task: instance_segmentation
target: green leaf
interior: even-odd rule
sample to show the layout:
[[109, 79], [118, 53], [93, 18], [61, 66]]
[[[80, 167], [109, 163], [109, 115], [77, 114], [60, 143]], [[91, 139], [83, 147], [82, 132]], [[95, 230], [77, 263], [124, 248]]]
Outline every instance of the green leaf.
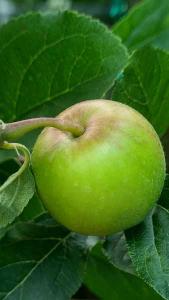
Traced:
[[160, 135], [164, 134], [169, 126], [169, 58], [169, 54], [159, 49], [155, 49], [150, 47], [146, 47], [143, 49], [137, 50], [131, 57], [128, 65], [121, 76], [116, 82], [113, 91], [113, 99], [129, 105], [136, 109], [146, 117], [152, 124]]
[[127, 231], [126, 232], [127, 241], [129, 249], [130, 256], [132, 260], [134, 266], [139, 277], [145, 281], [149, 285], [165, 299], [169, 300], [169, 236], [168, 232], [169, 224], [169, 212], [162, 207], [158, 206], [156, 209], [154, 214], [150, 213], [147, 217], [144, 222], [133, 228]]
[[98, 299], [107, 300], [123, 300], [121, 299], [130, 300], [158, 300], [163, 299], [159, 295], [154, 292], [153, 289], [149, 288], [143, 281], [136, 277], [127, 273], [122, 272], [114, 267], [103, 257], [96, 255], [90, 255], [89, 258], [87, 268], [87, 273], [84, 281], [88, 288], [100, 298]]
[[9, 149], [14, 149], [15, 147], [23, 152], [25, 156], [24, 158], [24, 162], [20, 168], [16, 172], [9, 176], [5, 182], [0, 186], [0, 230], [2, 229], [14, 221], [14, 219], [20, 215], [25, 207], [33, 196], [35, 188], [34, 178], [29, 169], [29, 159], [30, 161], [28, 149], [22, 145], [18, 144], [14, 144], [4, 143], [2, 147]]
[[128, 273], [134, 274], [134, 271], [131, 260], [128, 254], [127, 244], [126, 241], [124, 233], [118, 233], [120, 234], [115, 234], [112, 236], [110, 236], [106, 237], [106, 239], [103, 245], [103, 248], [105, 256], [108, 258], [109, 262], [113, 264], [114, 266], [120, 270], [124, 271]]
[[77, 290], [80, 287], [85, 265], [84, 255], [82, 250], [73, 234], [68, 231], [63, 227], [59, 225], [47, 215], [43, 215], [43, 216], [34, 221], [27, 223], [22, 222], [15, 225], [10, 229], [4, 238], [0, 241], [0, 299], [16, 300], [21, 299], [27, 300], [36, 299], [44, 300], [48, 299], [53, 300], [64, 300], [71, 299], [71, 297]]
[[1, 191], [0, 189], [0, 229], [4, 227], [13, 222], [15, 218], [21, 214], [24, 208], [32, 197], [34, 193], [34, 180], [32, 175], [30, 171], [29, 170], [25, 170], [22, 174], [13, 181], [5, 188]]
[[117, 23], [113, 29], [114, 33], [120, 36], [124, 44], [131, 50], [136, 49], [142, 47], [146, 45], [154, 45], [164, 49], [169, 49], [169, 1], [167, 0], [155, 1], [157, 0], [145, 0], [135, 6], [131, 10], [128, 15], [123, 18]]
[[113, 82], [126, 63], [128, 56], [126, 48], [122, 45], [119, 39], [105, 26], [99, 22], [89, 17], [72, 12], [62, 12], [64, 13], [48, 14], [32, 13], [15, 19], [0, 28], [0, 117], [5, 121], [26, 117], [24, 116], [55, 115], [72, 104], [84, 100], [103, 97], [107, 90], [112, 86]]

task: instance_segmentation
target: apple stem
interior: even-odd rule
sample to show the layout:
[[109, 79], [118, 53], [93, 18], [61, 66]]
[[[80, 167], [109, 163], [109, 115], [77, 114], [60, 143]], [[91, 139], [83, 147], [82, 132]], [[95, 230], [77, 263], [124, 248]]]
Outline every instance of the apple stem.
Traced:
[[78, 124], [69, 121], [65, 121], [62, 119], [55, 117], [57, 118], [40, 117], [42, 118], [34, 118], [26, 120], [10, 123], [5, 124], [2, 120], [0, 123], [0, 143], [2, 143], [5, 141], [14, 141], [20, 138], [29, 132], [35, 129], [43, 127], [54, 127], [61, 130], [66, 132], [70, 132], [74, 137], [77, 137], [82, 135], [84, 131], [84, 128]]

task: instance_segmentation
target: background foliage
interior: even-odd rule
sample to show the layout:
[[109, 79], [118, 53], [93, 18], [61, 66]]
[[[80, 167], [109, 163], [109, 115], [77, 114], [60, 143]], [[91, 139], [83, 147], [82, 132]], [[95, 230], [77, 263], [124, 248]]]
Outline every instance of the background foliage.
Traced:
[[[168, 50], [169, 32], [169, 0], [145, 0], [140, 3], [111, 28], [89, 17], [74, 12], [58, 11], [43, 13], [34, 12], [17, 17], [0, 27], [0, 118], [7, 122], [34, 116], [53, 116], [72, 104], [82, 100], [106, 97], [129, 104], [142, 113], [154, 125], [164, 144], [167, 158], [169, 118], [169, 54]], [[83, 284], [100, 299], [110, 300], [133, 299], [169, 299], [169, 242], [168, 238], [169, 216], [168, 208], [169, 192], [169, 181], [167, 175], [164, 188], [158, 205], [141, 224], [125, 232], [105, 238], [83, 236], [70, 232], [55, 221], [47, 214], [36, 193], [33, 197], [34, 185], [28, 163], [26, 170], [15, 180], [19, 166], [15, 147], [13, 151], [0, 151], [0, 207], [10, 212], [0, 218], [0, 299], [16, 300], [20, 299], [29, 300], [37, 298], [41, 300], [51, 299], [64, 300], [79, 297], [76, 293]], [[31, 151], [33, 143], [37, 136], [37, 132], [28, 135], [20, 141], [27, 145]], [[5, 181], [13, 172], [8, 187], [4, 186]], [[23, 193], [23, 186], [28, 193]], [[19, 211], [16, 215], [16, 204]], [[28, 1], [27, 5], [34, 4]]]

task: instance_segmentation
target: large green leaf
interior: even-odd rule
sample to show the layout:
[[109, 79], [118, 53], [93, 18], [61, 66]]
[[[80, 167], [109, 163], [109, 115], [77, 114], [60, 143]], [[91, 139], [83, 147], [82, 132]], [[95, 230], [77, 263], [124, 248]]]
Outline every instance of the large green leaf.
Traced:
[[130, 300], [158, 300], [163, 299], [157, 294], [142, 281], [138, 278], [132, 275], [123, 272], [119, 270], [114, 267], [103, 257], [96, 255], [91, 255], [89, 258], [87, 268], [87, 273], [85, 279], [85, 283], [89, 289], [99, 297], [99, 299], [106, 300], [123, 300], [121, 299]]
[[114, 33], [120, 36], [125, 45], [131, 49], [135, 49], [149, 44], [158, 46], [165, 49], [169, 49], [169, 0], [145, 0], [138, 4], [130, 11], [128, 15], [123, 18], [117, 23], [113, 29]]
[[105, 93], [112, 85], [115, 78], [124, 67], [128, 57], [126, 48], [121, 44], [119, 39], [105, 26], [99, 22], [89, 17], [72, 12], [63, 12], [65, 13], [48, 14], [32, 13], [15, 19], [0, 28], [0, 118], [7, 121], [25, 117], [27, 115], [55, 115], [66, 107], [72, 104], [83, 100], [102, 97]]
[[144, 49], [140, 49], [135, 52], [131, 57], [128, 65], [121, 76], [116, 82], [113, 91], [113, 100], [122, 102], [131, 106], [140, 112], [152, 123], [156, 130], [160, 135], [164, 134], [169, 126], [169, 54], [159, 49], [155, 49], [150, 47], [145, 47]]
[[50, 299], [51, 300], [64, 300], [71, 299], [71, 297], [79, 287], [81, 283], [85, 265], [85, 262], [81, 248], [77, 242], [75, 235], [69, 232], [64, 227], [60, 226], [52, 219], [46, 215], [44, 215], [34, 221], [27, 223], [22, 222], [15, 225], [9, 230], [0, 243], [0, 299], [16, 300], [20, 299], [29, 300], [37, 299], [42, 300]]
[[162, 207], [158, 206], [154, 214], [150, 213], [147, 217], [144, 222], [133, 228], [127, 231], [126, 232], [127, 241], [129, 249], [130, 256], [134, 265], [137, 275], [142, 279], [156, 291], [165, 299], [169, 300], [169, 212]]

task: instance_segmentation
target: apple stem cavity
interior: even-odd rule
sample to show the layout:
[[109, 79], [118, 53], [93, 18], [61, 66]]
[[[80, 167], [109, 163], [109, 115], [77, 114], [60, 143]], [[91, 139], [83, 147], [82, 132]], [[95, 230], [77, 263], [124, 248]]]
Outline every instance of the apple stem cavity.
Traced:
[[0, 121], [0, 144], [3, 144], [4, 140], [9, 142], [14, 141], [22, 137], [29, 132], [35, 129], [37, 129], [43, 127], [53, 127], [59, 129], [59, 130], [71, 133], [74, 137], [78, 137], [82, 135], [84, 132], [84, 128], [80, 125], [74, 122], [71, 122], [65, 121], [59, 118], [41, 117], [39, 118], [34, 118], [16, 122], [10, 123], [5, 124], [3, 121]]

